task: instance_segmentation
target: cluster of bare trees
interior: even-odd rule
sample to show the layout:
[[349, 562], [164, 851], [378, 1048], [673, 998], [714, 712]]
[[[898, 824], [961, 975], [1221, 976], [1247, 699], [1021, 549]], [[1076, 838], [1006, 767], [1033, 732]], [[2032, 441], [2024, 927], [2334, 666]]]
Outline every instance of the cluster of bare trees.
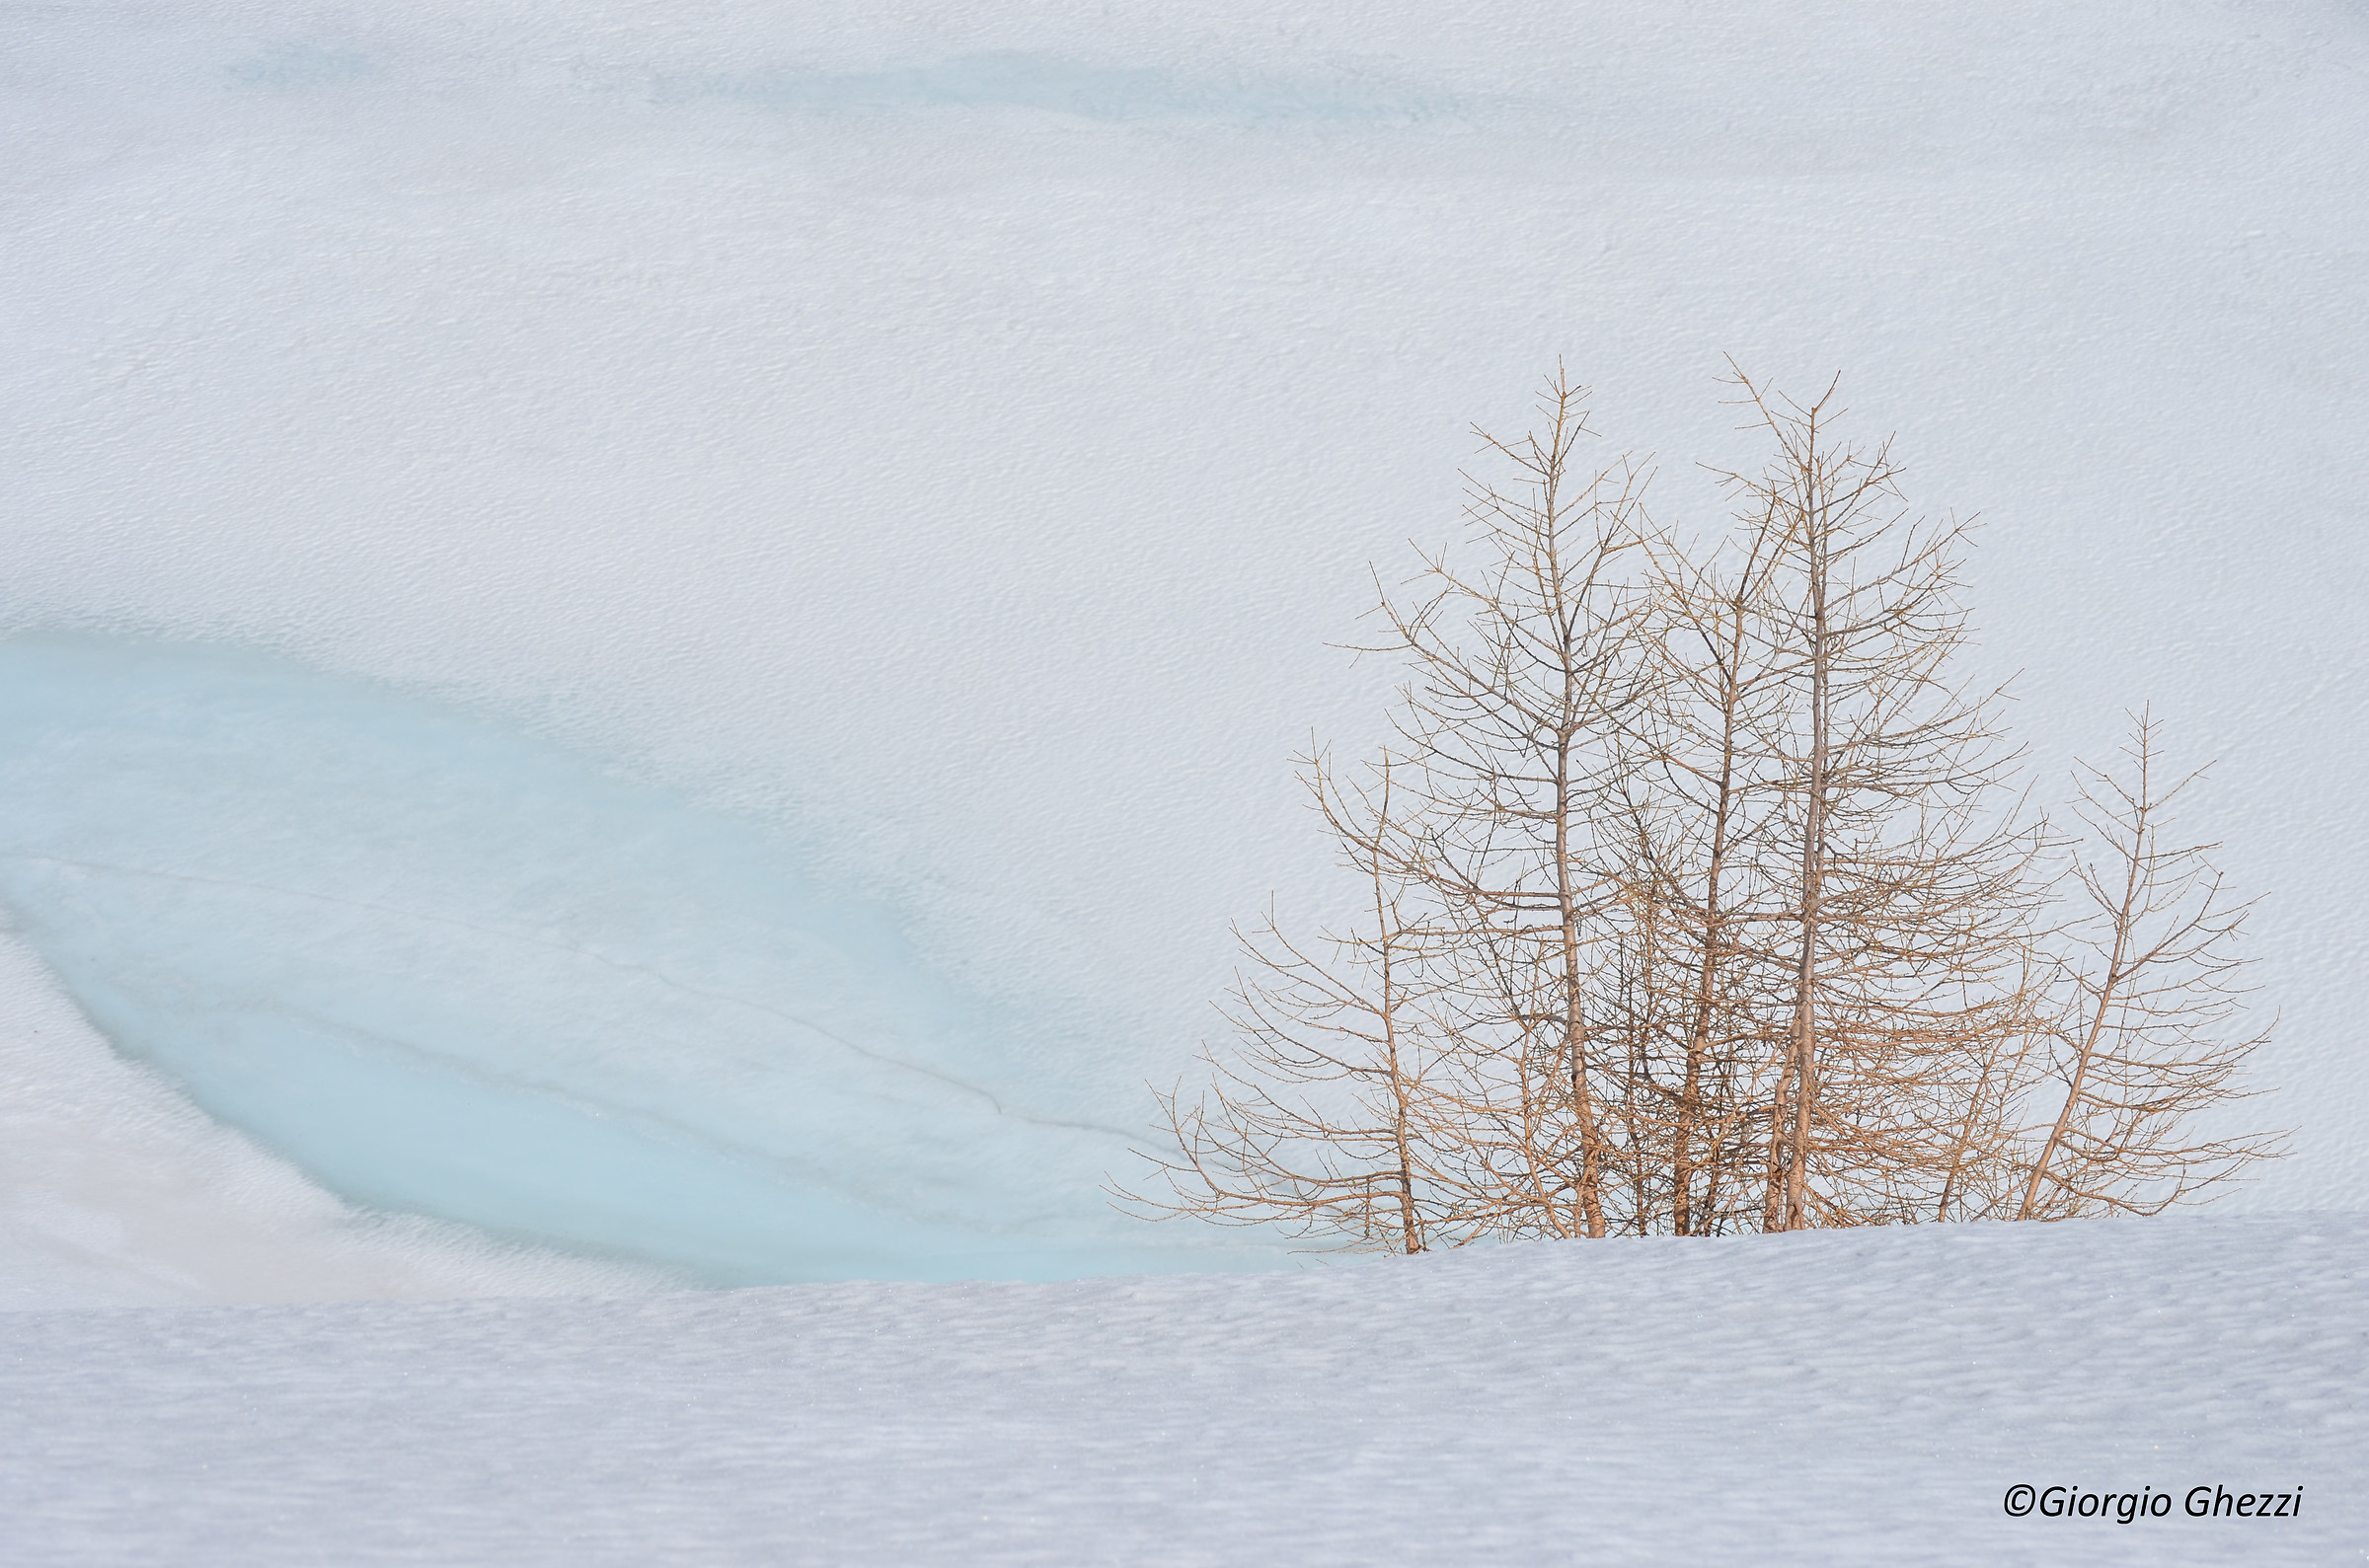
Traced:
[[1832, 394], [1803, 406], [1738, 377], [1742, 405], [1773, 450], [1762, 473], [1726, 475], [1734, 527], [1710, 545], [1683, 544], [1647, 514], [1644, 476], [1627, 459], [1587, 466], [1584, 392], [1559, 374], [1544, 392], [1541, 429], [1517, 442], [1483, 437], [1511, 480], [1473, 485], [1469, 550], [1427, 557], [1410, 594], [1382, 593], [1380, 646], [1412, 666], [1392, 744], [1354, 769], [1313, 754], [1302, 776], [1342, 858], [1366, 887], [1364, 916], [1348, 930], [1297, 936], [1270, 918], [1245, 939], [1246, 973], [1227, 1009], [1239, 1035], [1199, 1088], [1162, 1096], [1172, 1134], [1154, 1192], [1121, 1194], [1150, 1212], [1283, 1226], [1334, 1244], [1411, 1252], [1496, 1237], [1725, 1232], [1849, 1225], [2153, 1212], [2204, 1193], [2279, 1146], [2276, 1134], [2208, 1137], [2259, 1036], [2236, 1037], [2233, 940], [2245, 920], [2196, 847], [2169, 842], [2157, 724], [2139, 716], [2118, 768], [2088, 772], [2070, 838], [2014, 799], [1997, 694], [1953, 685], [1949, 663], [1969, 635], [1958, 594], [1963, 526], [1909, 514], [1889, 450], [1836, 440]]

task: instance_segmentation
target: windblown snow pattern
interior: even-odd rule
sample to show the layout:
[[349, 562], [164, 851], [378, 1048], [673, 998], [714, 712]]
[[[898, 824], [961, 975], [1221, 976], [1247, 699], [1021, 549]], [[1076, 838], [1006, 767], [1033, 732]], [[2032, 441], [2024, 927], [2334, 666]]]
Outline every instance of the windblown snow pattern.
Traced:
[[1595, 387], [1604, 445], [1655, 454], [1655, 506], [1685, 529], [1716, 527], [1722, 503], [1702, 469], [1758, 461], [1717, 384], [1726, 359], [1798, 390], [1840, 373], [1859, 434], [1896, 433], [1917, 501], [1985, 519], [1968, 592], [1984, 636], [1967, 678], [2008, 677], [2038, 801], [2152, 702], [2177, 765], [2220, 761], [2184, 819], [2257, 909], [2260, 1120], [2295, 1128], [2295, 1149], [2232, 1209], [2359, 1208], [2369, 1193], [2361, 887], [2369, 886], [2369, 23], [2357, 5], [2117, 0], [2102, 4], [1246, 5], [434, 0], [80, 0], [0, 12], [0, 878], [25, 1004], [0, 1024], [12, 1132], [0, 1298], [26, 1305], [987, 1274], [1021, 1278], [1266, 1261], [1272, 1249], [1118, 1221], [1096, 1191], [1217, 1020], [1233, 919], [1322, 923], [1351, 899], [1288, 774], [1312, 735], [1353, 755], [1378, 736], [1395, 670], [1345, 655], [1373, 587], [1455, 534], [1472, 420], [1513, 432], [1557, 356]]
[[[1314, 1274], [990, 1285], [839, 1285], [675, 1296], [657, 1301], [389, 1305], [13, 1315], [0, 1380], [0, 1520], [22, 1561], [98, 1565], [604, 1564], [2280, 1564], [2347, 1561], [2364, 1537], [2369, 1344], [2358, 1328], [2369, 1226], [2360, 1216], [2202, 1218], [1492, 1247]], [[2174, 1499], [2162, 1517], [2009, 1517], [2016, 1485]], [[2195, 1487], [2302, 1497], [2286, 1518], [2188, 1517]]]

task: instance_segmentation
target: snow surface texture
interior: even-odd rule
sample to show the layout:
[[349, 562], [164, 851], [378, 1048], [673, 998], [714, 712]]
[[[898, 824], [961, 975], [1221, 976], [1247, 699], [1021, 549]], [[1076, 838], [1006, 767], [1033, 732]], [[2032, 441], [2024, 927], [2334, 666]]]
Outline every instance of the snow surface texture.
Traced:
[[[2369, 837], [2361, 590], [2369, 556], [2369, 19], [2340, 4], [1482, 4], [1339, 8], [733, 3], [258, 3], [19, 7], [1, 18], [0, 425], [9, 439], [0, 631], [101, 636], [10, 654], [11, 711], [47, 709], [5, 802], [8, 902], [87, 1015], [216, 1113], [350, 1199], [452, 1216], [455, 1181], [422, 1148], [479, 1132], [469, 1220], [739, 1278], [781, 1277], [784, 1237], [750, 1210], [786, 1181], [820, 1235], [814, 1272], [1137, 1268], [1204, 1256], [1188, 1232], [1097, 1232], [1084, 1131], [1014, 1132], [925, 1067], [1041, 1117], [1132, 1128], [1201, 1035], [1231, 960], [1224, 927], [1266, 903], [1305, 923], [1346, 902], [1284, 765], [1313, 731], [1355, 753], [1375, 734], [1393, 671], [1337, 656], [1380, 570], [1452, 534], [1470, 419], [1511, 430], [1556, 354], [1595, 385], [1611, 444], [1656, 449], [1664, 512], [1709, 527], [1719, 504], [1694, 463], [1753, 463], [1715, 383], [1722, 353], [1797, 389], [1841, 372], [1865, 433], [1896, 429], [1918, 498], [1988, 519], [1972, 584], [1987, 674], [2023, 669], [2017, 717], [2044, 797], [2074, 754], [2110, 751], [2124, 707], [2153, 700], [2178, 759], [2222, 761], [2186, 820], [2261, 906], [2258, 978], [2284, 1021], [2260, 1068], [2299, 1151], [2239, 1203], [2358, 1207], [2369, 1186], [2369, 1060], [2358, 1049]], [[783, 988], [817, 964], [900, 1018], [865, 1061], [784, 1025], [765, 1073], [805, 1073], [833, 1140], [812, 1159], [776, 1081], [747, 1097], [748, 999], [813, 1019]], [[150, 709], [75, 737], [64, 705], [119, 656], [150, 695], [225, 688], [202, 643], [277, 653], [349, 684], [276, 674], [286, 707]], [[899, 1189], [872, 1259], [853, 1259], [829, 1179], [901, 1166], [929, 1126], [983, 1155], [978, 1190]], [[604, 886], [660, 908], [772, 913], [830, 956], [758, 975], [751, 944], [689, 952], [727, 922], [635, 929]], [[588, 758], [563, 788], [581, 826], [648, 825], [612, 851], [499, 805], [564, 774], [548, 742]], [[92, 1159], [142, 1158], [108, 1133], [160, 1080], [90, 1081]], [[768, 892], [704, 859], [671, 884], [661, 852], [679, 840], [782, 870]], [[200, 728], [211, 771], [92, 760]], [[320, 721], [372, 767], [307, 752], [273, 784], [282, 743]], [[546, 1035], [518, 1019], [601, 967], [621, 961]], [[713, 959], [732, 1005], [656, 992]], [[142, 817], [65, 809], [101, 785], [141, 794]], [[325, 1209], [297, 1207], [288, 1245], [312, 1247]], [[165, 1259], [125, 1241], [126, 1291]], [[666, 1190], [665, 1215], [604, 1199]], [[254, 1078], [305, 1052], [302, 1082]]]
[[[1342, 1272], [1018, 1284], [805, 1286], [625, 1302], [383, 1305], [18, 1315], [0, 1363], [0, 1535], [12, 1562], [97, 1565], [927, 1563], [1522, 1564], [2288, 1563], [2353, 1561], [2369, 1539], [2369, 1345], [2357, 1309], [2369, 1280], [2369, 1219], [2264, 1216], [1486, 1248]], [[2176, 1494], [2173, 1515], [2134, 1523], [2004, 1515], [2015, 1484]], [[2304, 1494], [2299, 1518], [2191, 1520], [2179, 1510], [2189, 1487]]]

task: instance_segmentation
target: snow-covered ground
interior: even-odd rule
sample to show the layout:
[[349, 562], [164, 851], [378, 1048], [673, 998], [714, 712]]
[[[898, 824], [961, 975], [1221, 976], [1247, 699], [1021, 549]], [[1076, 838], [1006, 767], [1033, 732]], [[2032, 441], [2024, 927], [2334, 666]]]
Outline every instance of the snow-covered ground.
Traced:
[[[14, 1564], [213, 1565], [1107, 1564], [2195, 1564], [2354, 1562], [2369, 1544], [2368, 1219], [2259, 1216], [1509, 1247], [1315, 1273], [1014, 1284], [800, 1286], [635, 1301], [404, 1304], [19, 1314], [0, 1353], [0, 1557]], [[2168, 1514], [2145, 1519], [2008, 1517], [2013, 1486], [2172, 1496]], [[2287, 1518], [2188, 1518], [2192, 1488], [2302, 1496]]]

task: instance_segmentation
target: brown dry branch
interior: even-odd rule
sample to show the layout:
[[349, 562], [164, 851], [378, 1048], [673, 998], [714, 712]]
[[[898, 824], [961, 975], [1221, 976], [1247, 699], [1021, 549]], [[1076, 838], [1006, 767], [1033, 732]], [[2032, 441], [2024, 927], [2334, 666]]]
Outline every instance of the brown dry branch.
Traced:
[[2236, 1082], [2248, 1059], [2269, 1036], [2269, 1028], [2243, 1037], [2230, 1033], [2246, 991], [2234, 983], [2247, 961], [2233, 951], [2252, 904], [2229, 902], [2220, 873], [2205, 859], [2216, 845], [2174, 845], [2163, 838], [2170, 806], [2199, 774], [2164, 785], [2159, 776], [2160, 724], [2145, 711], [2133, 716], [2124, 778], [2084, 766], [2076, 813], [2099, 842], [2072, 869], [2085, 908], [2069, 930], [2077, 945], [2064, 970], [2065, 999], [2051, 1022], [2060, 1102], [2014, 1199], [2017, 1219], [2056, 1219], [2114, 1212], [2148, 1214], [2209, 1195], [2255, 1160], [2283, 1153], [2284, 1135], [2266, 1132], [2206, 1139], [2195, 1129], [2222, 1107], [2253, 1094]]
[[1753, 929], [1782, 919], [1782, 889], [1767, 873], [1778, 859], [1784, 775], [1748, 743], [1772, 729], [1789, 693], [1758, 630], [1767, 623], [1775, 553], [1765, 531], [1752, 531], [1731, 558], [1698, 560], [1658, 540], [1653, 550], [1655, 699], [1643, 709], [1621, 806], [1630, 855], [1630, 903], [1638, 913], [1625, 970], [1623, 1020], [1630, 1036], [1652, 1043], [1633, 1054], [1632, 1103], [1659, 1112], [1639, 1119], [1657, 1134], [1666, 1179], [1658, 1198], [1641, 1182], [1633, 1228], [1698, 1235], [1753, 1227], [1752, 1128], [1766, 1117], [1779, 1057], [1770, 1022], [1781, 1008], [1784, 976]]
[[1778, 672], [1791, 698], [1749, 745], [1780, 771], [1785, 859], [1765, 872], [1781, 894], [1773, 919], [1754, 923], [1758, 940], [1783, 934], [1792, 973], [1782, 1060], [1768, 1122], [1763, 1228], [1900, 1222], [1935, 1215], [1968, 1164], [2005, 1158], [2012, 1141], [1998, 1113], [1969, 1126], [1965, 1110], [2031, 1035], [2030, 958], [2041, 836], [2004, 796], [2014, 762], [1997, 722], [2000, 692], [1967, 692], [1950, 683], [1949, 663], [1969, 638], [1959, 593], [1965, 524], [1910, 517], [1887, 443], [1871, 449], [1833, 439], [1834, 388], [1805, 406], [1772, 396], [1737, 373], [1742, 402], [1777, 449], [1763, 474], [1729, 476], [1752, 558], [1770, 560], [1758, 658]]
[[[1281, 1226], [1351, 1248], [1416, 1251], [1486, 1239], [1746, 1231], [2154, 1210], [2204, 1193], [2276, 1146], [2272, 1135], [2204, 1139], [2186, 1129], [2238, 1094], [2234, 1075], [2260, 1037], [2226, 1043], [2232, 940], [2242, 921], [2195, 851], [2161, 847], [2151, 721], [2140, 720], [2134, 787], [2095, 775], [2080, 813], [2107, 845], [2074, 878], [2093, 910], [2059, 933], [2044, 930], [2046, 830], [2013, 794], [1999, 691], [1967, 690], [1949, 672], [1970, 638], [1960, 597], [1965, 525], [1911, 516], [1889, 448], [1837, 441], [1834, 389], [1803, 405], [1733, 378], [1774, 455], [1759, 473], [1727, 475], [1734, 526], [1707, 546], [1682, 546], [1645, 512], [1646, 475], [1630, 458], [1583, 464], [1584, 393], [1560, 372], [1545, 387], [1537, 434], [1484, 445], [1511, 482], [1469, 480], [1468, 538], [1459, 554], [1429, 553], [1404, 595], [1380, 588], [1378, 651], [1407, 664], [1393, 746], [1349, 784], [1318, 753], [1302, 761], [1313, 803], [1369, 896], [1359, 925], [1309, 943], [1269, 920], [1245, 945], [1246, 971], [1227, 1009], [1239, 1050], [1204, 1054], [1206, 1087], [1161, 1095], [1175, 1153], [1154, 1157], [1164, 1195], [1119, 1195], [1143, 1213]], [[2049, 936], [2089, 938], [2086, 958], [2052, 954]]]
[[1281, 1224], [1298, 1234], [1337, 1239], [1353, 1249], [1419, 1252], [1435, 1243], [1450, 1218], [1431, 1189], [1422, 1107], [1424, 1070], [1437, 1033], [1423, 962], [1433, 935], [1410, 910], [1393, 760], [1386, 753], [1363, 782], [1344, 786], [1321, 753], [1303, 759], [1303, 780], [1348, 863], [1368, 884], [1371, 924], [1310, 943], [1286, 935], [1271, 912], [1256, 934], [1236, 933], [1248, 964], [1224, 1011], [1243, 1044], [1239, 1061], [1202, 1053], [1211, 1080], [1197, 1100], [1185, 1101], [1181, 1086], [1159, 1096], [1176, 1155], [1153, 1159], [1168, 1190], [1162, 1197], [1117, 1189], [1120, 1203], [1153, 1216], [1190, 1213], [1227, 1224]]
[[1435, 1078], [1437, 1112], [1462, 1160], [1442, 1173], [1462, 1210], [1498, 1234], [1607, 1234], [1609, 1194], [1628, 1157], [1608, 1091], [1623, 1070], [1590, 1006], [1608, 934], [1623, 909], [1627, 870], [1596, 831], [1626, 770], [1626, 726], [1650, 685], [1644, 634], [1649, 603], [1636, 573], [1650, 527], [1643, 502], [1646, 480], [1625, 455], [1602, 467], [1579, 464], [1585, 393], [1559, 371], [1541, 396], [1542, 431], [1512, 442], [1479, 432], [1487, 450], [1514, 472], [1510, 487], [1467, 478], [1474, 564], [1431, 553], [1411, 599], [1382, 594], [1383, 648], [1413, 666], [1398, 722], [1417, 793], [1421, 855], [1401, 869], [1433, 902], [1456, 966], [1440, 978], [1454, 1004], [1453, 1026]]

